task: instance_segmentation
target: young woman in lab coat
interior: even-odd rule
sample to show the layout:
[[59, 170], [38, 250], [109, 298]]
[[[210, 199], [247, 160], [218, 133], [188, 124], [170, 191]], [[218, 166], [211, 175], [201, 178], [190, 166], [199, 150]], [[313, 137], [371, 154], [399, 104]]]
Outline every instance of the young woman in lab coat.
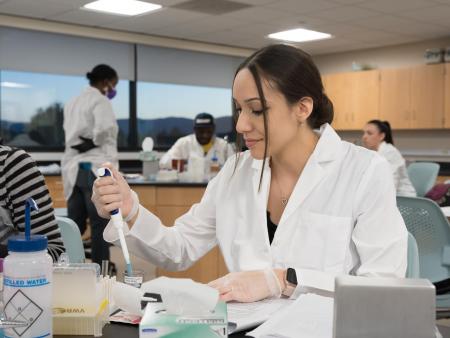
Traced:
[[102, 235], [107, 222], [97, 214], [96, 210], [90, 199], [93, 183], [96, 177], [93, 172], [104, 162], [108, 161], [118, 168], [117, 138], [118, 127], [115, 115], [110, 101], [116, 94], [115, 86], [118, 82], [118, 77], [116, 71], [108, 65], [99, 64], [86, 74], [90, 85], [78, 96], [69, 101], [64, 108], [65, 153], [62, 159], [62, 175], [64, 187], [64, 192], [68, 208], [68, 216], [76, 222], [82, 234], [85, 230], [87, 217], [89, 217], [91, 228], [92, 261], [101, 265], [102, 260], [109, 260], [109, 243], [105, 242]]
[[[121, 207], [127, 224], [124, 228], [129, 248], [135, 253], [166, 269], [181, 270], [188, 268], [218, 243], [230, 273], [209, 284], [218, 289], [222, 299], [249, 302], [283, 294], [295, 297], [303, 292], [320, 291], [334, 291], [334, 277], [341, 274], [368, 276], [403, 277], [406, 270], [407, 248], [407, 231], [396, 206], [394, 186], [388, 163], [376, 153], [343, 141], [339, 137], [330, 125], [333, 115], [332, 105], [324, 92], [320, 75], [310, 56], [296, 48], [285, 45], [272, 45], [255, 52], [237, 70], [232, 91], [236, 117], [236, 128], [249, 150], [229, 159], [218, 175], [208, 185], [200, 203], [193, 205], [189, 212], [177, 219], [173, 227], [165, 227], [155, 215], [138, 204], [138, 198], [118, 172], [114, 170], [115, 180], [111, 177], [96, 179], [92, 198], [100, 215], [106, 218], [111, 210]], [[105, 240], [117, 243], [116, 231], [110, 223], [104, 233]]]
[[372, 150], [376, 151], [389, 162], [393, 176], [397, 195], [402, 196], [410, 196], [414, 197], [417, 196], [415, 189], [409, 178], [404, 159], [399, 150], [394, 145], [391, 128], [388, 121], [372, 120], [365, 125], [362, 140], [365, 147]]

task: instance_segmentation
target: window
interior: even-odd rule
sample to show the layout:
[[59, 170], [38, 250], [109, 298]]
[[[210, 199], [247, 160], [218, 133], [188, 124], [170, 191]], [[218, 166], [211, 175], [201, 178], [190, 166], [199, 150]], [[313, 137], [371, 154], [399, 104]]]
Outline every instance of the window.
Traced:
[[[79, 94], [88, 83], [85, 77], [26, 72], [8, 71], [0, 71], [0, 131], [4, 144], [10, 145], [33, 150], [62, 150], [64, 146], [63, 115], [63, 106], [70, 99]], [[116, 88], [119, 93], [112, 102], [119, 126], [119, 147], [128, 147], [129, 105], [129, 82], [120, 80]]]
[[230, 136], [233, 132], [232, 116], [231, 109], [231, 89], [225, 88], [161, 83], [147, 82], [138, 82], [137, 87], [137, 122], [138, 146], [146, 136], [150, 136], [155, 140], [155, 149], [168, 149], [179, 137], [187, 135], [193, 132], [193, 120], [196, 115], [201, 112], [206, 112], [211, 114], [215, 117], [216, 129], [216, 134], [222, 137], [226, 135]]

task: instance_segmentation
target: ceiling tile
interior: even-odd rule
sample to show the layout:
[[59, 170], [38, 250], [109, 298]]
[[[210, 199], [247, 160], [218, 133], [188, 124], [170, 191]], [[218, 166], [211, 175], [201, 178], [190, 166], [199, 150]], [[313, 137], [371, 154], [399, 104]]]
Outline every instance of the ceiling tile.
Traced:
[[435, 34], [440, 36], [444, 33], [449, 31], [446, 27], [436, 25], [428, 23], [422, 23], [415, 20], [414, 19], [397, 17], [389, 15], [383, 15], [381, 16], [353, 21], [352, 24], [368, 28], [374, 29], [378, 29], [389, 32], [403, 34], [407, 35], [428, 36]]
[[157, 28], [174, 26], [186, 23], [187, 22], [193, 22], [200, 19], [210, 17], [210, 15], [177, 9], [167, 8], [162, 9], [162, 10], [136, 17], [124, 18], [113, 23], [104, 25], [106, 27], [116, 29], [121, 29], [152, 34], [152, 29]]
[[291, 16], [291, 14], [287, 12], [275, 10], [271, 8], [259, 7], [252, 7], [236, 11], [221, 15], [221, 17], [238, 19], [249, 22], [257, 22], [264, 23], [270, 20], [272, 21], [281, 20], [284, 18]]
[[352, 6], [343, 6], [329, 10], [325, 10], [311, 14], [315, 17], [326, 19], [328, 19], [333, 22], [346, 22], [351, 21], [356, 19], [367, 18], [380, 15], [380, 13], [375, 11], [364, 9], [358, 7]]
[[357, 5], [363, 8], [375, 10], [380, 12], [392, 14], [401, 13], [407, 10], [411, 10], [429, 7], [436, 4], [429, 0], [377, 0], [375, 1], [368, 1]]
[[7, 14], [11, 14], [21, 16], [37, 18], [47, 18], [54, 15], [75, 9], [79, 8], [79, 4], [81, 3], [81, 5], [86, 2], [74, 1], [73, 3], [69, 1], [51, 0], [42, 0], [38, 1], [34, 0], [15, 0], [1, 3], [0, 4], [0, 13]]
[[268, 4], [276, 2], [278, 0], [233, 0], [233, 1], [242, 3], [252, 5], [259, 6]]
[[75, 10], [71, 11], [65, 12], [63, 14], [52, 16], [47, 19], [50, 19], [56, 21], [71, 23], [89, 26], [100, 26], [104, 24], [120, 20], [121, 17], [116, 16], [105, 13], [83, 10]]
[[292, 12], [297, 13], [306, 13], [319, 11], [334, 8], [339, 6], [339, 4], [330, 1], [320, 0], [278, 0], [277, 2], [271, 3], [264, 6], [267, 7], [274, 8], [280, 10]]
[[344, 5], [351, 5], [358, 4], [371, 0], [331, 0], [329, 1]]
[[244, 24], [242, 21], [229, 18], [223, 18], [219, 17], [216, 17], [196, 20], [191, 22], [179, 25], [175, 25], [164, 27], [152, 29], [152, 34], [165, 35], [173, 35], [179, 37], [187, 38], [189, 37], [196, 38], [202, 35], [225, 30], [229, 32], [231, 29], [235, 29], [240, 26]]
[[448, 27], [450, 26], [450, 5], [438, 5], [436, 6], [418, 10], [410, 11], [406, 11], [400, 14], [401, 16], [415, 19], [418, 21], [444, 25]]

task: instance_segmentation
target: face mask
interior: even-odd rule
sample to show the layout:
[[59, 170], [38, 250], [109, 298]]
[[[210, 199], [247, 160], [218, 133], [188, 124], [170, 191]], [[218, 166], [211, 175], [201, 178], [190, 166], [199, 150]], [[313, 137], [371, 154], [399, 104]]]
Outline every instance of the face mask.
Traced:
[[112, 99], [116, 96], [117, 92], [117, 90], [113, 88], [109, 89], [106, 92], [106, 94], [107, 98], [111, 100]]

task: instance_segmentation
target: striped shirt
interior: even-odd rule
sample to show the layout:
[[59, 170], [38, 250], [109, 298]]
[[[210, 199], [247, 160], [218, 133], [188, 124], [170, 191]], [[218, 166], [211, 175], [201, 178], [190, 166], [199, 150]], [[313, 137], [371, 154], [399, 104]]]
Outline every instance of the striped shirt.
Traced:
[[20, 233], [24, 233], [25, 227], [25, 200], [31, 196], [37, 203], [39, 210], [31, 212], [31, 233], [45, 235], [48, 239], [48, 252], [55, 262], [60, 254], [65, 251], [61, 237], [61, 234], [55, 218], [50, 195], [43, 176], [40, 172], [32, 158], [23, 150], [2, 145], [0, 145], [0, 206], [9, 211], [12, 222], [14, 226], [14, 230]]

